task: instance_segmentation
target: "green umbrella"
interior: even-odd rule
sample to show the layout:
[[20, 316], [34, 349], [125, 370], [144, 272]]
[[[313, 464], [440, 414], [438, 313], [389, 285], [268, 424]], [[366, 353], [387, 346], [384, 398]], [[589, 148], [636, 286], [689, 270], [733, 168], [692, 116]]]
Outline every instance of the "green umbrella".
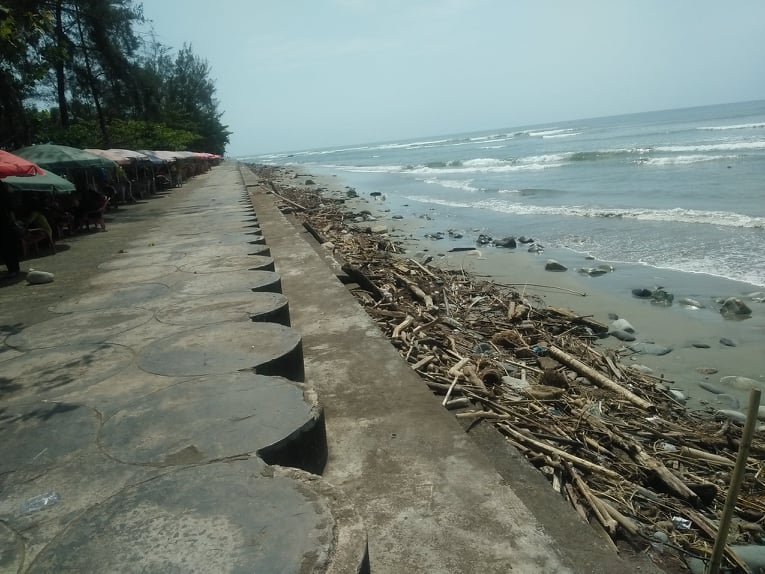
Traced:
[[11, 176], [1, 179], [13, 189], [21, 191], [36, 191], [57, 193], [62, 194], [71, 192], [75, 190], [75, 185], [69, 181], [51, 172], [45, 172], [44, 174], [31, 176]]
[[56, 171], [61, 171], [78, 168], [97, 168], [114, 169], [117, 165], [112, 161], [97, 155], [73, 147], [50, 144], [41, 144], [26, 147], [15, 151], [12, 153], [35, 163], [45, 169]]

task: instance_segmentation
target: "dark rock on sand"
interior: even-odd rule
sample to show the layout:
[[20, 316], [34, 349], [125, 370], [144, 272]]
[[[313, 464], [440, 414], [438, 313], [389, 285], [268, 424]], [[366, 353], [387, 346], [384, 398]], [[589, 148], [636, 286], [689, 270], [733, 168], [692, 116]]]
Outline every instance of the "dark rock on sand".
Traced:
[[710, 382], [702, 381], [698, 383], [699, 387], [707, 391], [717, 395], [724, 393], [724, 390]]
[[545, 265], [545, 271], [553, 271], [558, 272], [567, 271], [567, 267], [553, 259], [548, 259]]
[[610, 326], [614, 330], [620, 330], [624, 331], [628, 333], [636, 333], [636, 329], [625, 319], [620, 319], [616, 316]]
[[629, 349], [637, 353], [651, 354], [652, 355], [661, 356], [670, 353], [672, 349], [652, 342], [645, 341], [643, 342], [637, 342], [626, 345]]
[[502, 239], [495, 241], [495, 247], [517, 248], [517, 245], [515, 237], [509, 236], [511, 237], [506, 237]]
[[673, 303], [674, 295], [659, 287], [652, 292], [651, 297], [651, 304], [669, 306]]
[[371, 192], [370, 195], [372, 197], [378, 197], [382, 196], [382, 193], [377, 191], [373, 192]]
[[710, 345], [705, 343], [697, 342], [691, 342], [691, 346], [695, 348], [704, 349], [709, 349]]
[[707, 375], [716, 374], [718, 371], [718, 369], [711, 367], [698, 367], [696, 370], [698, 373]]
[[525, 236], [521, 236], [518, 238], [518, 242], [524, 244], [531, 243], [535, 242], [533, 238], [526, 238]]
[[527, 251], [531, 253], [537, 253], [541, 252], [545, 249], [542, 245], [538, 244], [534, 244], [529, 247]]
[[595, 276], [599, 276], [604, 275], [609, 272], [605, 269], [597, 268], [578, 268], [578, 273], [595, 277]]
[[491, 236], [484, 234], [480, 234], [477, 239], [476, 242], [480, 245], [487, 245], [491, 243], [492, 243], [493, 239]]
[[613, 330], [608, 333], [612, 336], [622, 341], [629, 342], [635, 341], [636, 337], [633, 334], [623, 330]]
[[752, 312], [751, 308], [738, 298], [732, 297], [724, 301], [720, 310], [720, 313], [727, 316], [749, 316]]
[[702, 308], [706, 307], [697, 300], [691, 298], [683, 297], [678, 300], [679, 303], [687, 307], [699, 309]]
[[315, 185], [315, 181], [311, 179], [306, 179], [304, 184], [307, 185]]
[[638, 298], [645, 299], [649, 299], [652, 295], [652, 291], [648, 289], [644, 288], [637, 288], [632, 290], [632, 295]]
[[737, 346], [735, 342], [728, 338], [724, 337], [719, 339], [719, 341], [722, 345], [730, 347], [735, 347]]

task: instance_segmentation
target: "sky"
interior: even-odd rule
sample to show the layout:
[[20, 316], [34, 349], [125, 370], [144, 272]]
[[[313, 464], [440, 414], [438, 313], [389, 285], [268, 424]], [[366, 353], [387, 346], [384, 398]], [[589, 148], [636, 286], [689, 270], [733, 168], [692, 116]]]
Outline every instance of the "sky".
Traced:
[[152, 21], [159, 42], [176, 49], [189, 42], [196, 54], [209, 62], [224, 122], [232, 133], [226, 155], [235, 157], [515, 127], [621, 114], [761, 99], [765, 99], [765, 0], [400, 0], [143, 0], [144, 16]]

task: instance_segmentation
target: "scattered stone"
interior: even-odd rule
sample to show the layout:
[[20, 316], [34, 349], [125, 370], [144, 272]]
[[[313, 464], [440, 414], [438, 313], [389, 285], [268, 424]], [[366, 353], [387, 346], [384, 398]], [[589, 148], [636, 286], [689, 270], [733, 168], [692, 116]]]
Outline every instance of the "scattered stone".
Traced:
[[463, 237], [463, 233], [460, 232], [452, 229], [449, 229], [447, 232], [450, 237], [455, 239], [459, 239]]
[[510, 248], [512, 249], [517, 247], [516, 239], [513, 237], [505, 237], [505, 238], [495, 241], [495, 247], [501, 247]]
[[697, 342], [691, 342], [691, 346], [695, 348], [704, 349], [709, 349], [710, 345], [705, 343]]
[[723, 394], [724, 391], [715, 385], [708, 382], [703, 381], [698, 383], [699, 387], [705, 390], [714, 394]]
[[394, 215], [393, 214], [392, 219], [399, 220], [401, 220], [405, 218], [401, 215]]
[[371, 226], [367, 229], [369, 229], [369, 233], [376, 234], [381, 234], [388, 233], [389, 229], [388, 226], [384, 225], [374, 225], [376, 226]]
[[679, 402], [684, 403], [687, 401], [687, 398], [683, 392], [677, 389], [669, 389], [668, 394], [675, 400]]
[[530, 253], [538, 253], [543, 251], [544, 249], [543, 245], [538, 244], [534, 244], [529, 247], [527, 251]]
[[589, 255], [585, 257], [585, 260], [595, 260], [595, 257], [590, 255]]
[[609, 331], [610, 335], [622, 341], [629, 342], [635, 341], [636, 339], [635, 335], [629, 332], [622, 330], [618, 329]]
[[480, 234], [477, 239], [476, 242], [480, 245], [487, 245], [491, 243], [492, 243], [493, 239], [491, 236], [484, 234]]
[[645, 299], [649, 299], [652, 295], [652, 291], [648, 289], [644, 288], [636, 288], [631, 291], [633, 296], [638, 298]]
[[705, 308], [705, 306], [696, 300], [694, 299], [682, 297], [678, 301], [680, 304], [690, 308], [698, 309]]
[[624, 331], [628, 333], [637, 333], [636, 329], [625, 319], [620, 319], [617, 317], [611, 324], [611, 328], [615, 330], [619, 330]]
[[308, 180], [305, 180], [305, 185], [315, 185], [315, 184], [314, 180], [310, 179], [306, 179]]
[[372, 197], [381, 197], [383, 193], [376, 191], [375, 192], [371, 192], [370, 195]]
[[666, 355], [672, 351], [672, 349], [655, 343], [645, 341], [647, 342], [636, 342], [626, 346], [634, 352], [661, 356]]
[[699, 367], [695, 370], [701, 374], [710, 375], [718, 373], [718, 369], [710, 367]]
[[54, 274], [49, 272], [34, 270], [30, 269], [26, 276], [27, 283], [31, 285], [44, 284], [50, 283], [54, 281]]
[[716, 411], [715, 416], [716, 420], [728, 420], [735, 423], [740, 424], [744, 424], [746, 421], [746, 416], [743, 412], [736, 410], [721, 409], [721, 410]]
[[545, 271], [554, 271], [556, 272], [567, 271], [567, 267], [553, 259], [548, 259], [545, 265]]
[[761, 390], [765, 390], [765, 384], [753, 379], [741, 376], [725, 376], [720, 379], [720, 383], [727, 385], [740, 390], [748, 391], [757, 388]]
[[444, 239], [444, 233], [442, 232], [435, 232], [437, 233], [429, 234], [425, 234], [425, 238], [428, 238], [434, 240], [440, 240]]
[[720, 313], [726, 316], [746, 316], [751, 315], [752, 311], [743, 301], [737, 298], [731, 297], [724, 301], [720, 310]]
[[668, 292], [662, 288], [659, 287], [651, 293], [651, 303], [658, 305], [669, 306], [673, 303], [674, 295]]
[[517, 240], [518, 242], [524, 244], [531, 243], [535, 242], [533, 238], [527, 238], [524, 236], [520, 236]]
[[735, 347], [737, 346], [735, 342], [728, 338], [724, 337], [719, 339], [719, 341], [722, 345], [730, 347]]
[[591, 276], [598, 276], [605, 275], [608, 271], [598, 268], [579, 268], [578, 273]]
[[325, 242], [321, 244], [321, 246], [328, 251], [333, 251], [335, 247], [335, 243], [328, 241]]

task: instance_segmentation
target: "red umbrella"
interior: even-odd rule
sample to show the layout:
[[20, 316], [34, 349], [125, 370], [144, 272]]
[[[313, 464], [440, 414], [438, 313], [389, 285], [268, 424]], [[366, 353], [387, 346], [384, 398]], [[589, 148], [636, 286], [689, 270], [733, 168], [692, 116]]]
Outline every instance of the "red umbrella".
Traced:
[[0, 178], [12, 176], [26, 176], [43, 175], [46, 173], [41, 168], [34, 163], [30, 161], [0, 149]]

